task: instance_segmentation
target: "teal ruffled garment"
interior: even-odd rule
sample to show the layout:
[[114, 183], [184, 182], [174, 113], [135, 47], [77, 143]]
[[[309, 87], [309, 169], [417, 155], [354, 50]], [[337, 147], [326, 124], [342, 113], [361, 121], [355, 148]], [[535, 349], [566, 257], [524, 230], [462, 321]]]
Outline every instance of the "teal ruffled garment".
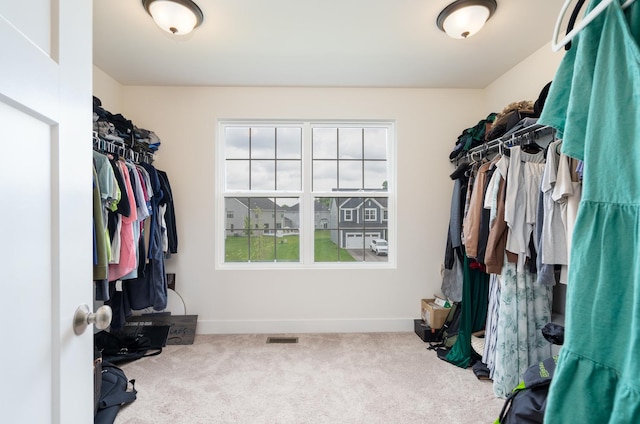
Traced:
[[[616, 0], [578, 34], [571, 49], [565, 55], [553, 83], [539, 122], [556, 127], [563, 136], [563, 153], [584, 160], [583, 194], [573, 234], [567, 297], [565, 343], [561, 350], [558, 366], [551, 385], [544, 423], [640, 423], [640, 89], [640, 1], [635, 1], [625, 12]], [[590, 11], [599, 1], [593, 0], [589, 6]]]

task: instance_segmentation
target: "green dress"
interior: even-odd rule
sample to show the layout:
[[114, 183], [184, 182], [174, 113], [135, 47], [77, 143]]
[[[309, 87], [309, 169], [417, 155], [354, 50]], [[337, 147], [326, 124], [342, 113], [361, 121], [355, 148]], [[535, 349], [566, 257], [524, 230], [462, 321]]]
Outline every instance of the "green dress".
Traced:
[[[551, 385], [544, 424], [564, 423], [640, 423], [640, 50], [638, 44], [640, 29], [640, 1], [636, 1], [624, 11], [616, 0], [574, 38], [573, 47], [566, 54], [555, 77], [539, 122], [557, 127], [563, 138], [563, 149], [566, 154], [584, 160], [583, 193], [573, 235], [567, 298], [565, 345], [561, 348], [558, 366]], [[588, 10], [600, 2], [592, 0]]]

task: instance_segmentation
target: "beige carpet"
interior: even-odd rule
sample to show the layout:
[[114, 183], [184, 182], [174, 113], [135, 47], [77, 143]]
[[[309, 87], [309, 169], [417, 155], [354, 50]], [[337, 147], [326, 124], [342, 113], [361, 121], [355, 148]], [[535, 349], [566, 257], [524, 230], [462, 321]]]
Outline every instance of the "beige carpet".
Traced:
[[355, 334], [300, 334], [298, 344], [266, 344], [267, 335], [199, 335], [193, 345], [168, 346], [161, 355], [142, 359], [122, 366], [128, 378], [137, 380], [138, 400], [121, 409], [116, 420], [117, 424], [209, 423], [274, 424], [343, 424], [494, 423], [504, 402], [493, 395], [491, 381], [478, 381], [471, 369], [461, 369], [438, 359], [414, 333], [361, 333]]

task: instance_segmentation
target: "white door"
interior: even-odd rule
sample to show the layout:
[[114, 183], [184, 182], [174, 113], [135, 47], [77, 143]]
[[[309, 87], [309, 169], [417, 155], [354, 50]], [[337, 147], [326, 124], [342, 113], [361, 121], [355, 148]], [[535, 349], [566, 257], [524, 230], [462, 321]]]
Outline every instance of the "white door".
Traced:
[[73, 314], [80, 303], [92, 305], [92, 176], [91, 163], [92, 23], [91, 0], [0, 0], [0, 150], [2, 157], [0, 168], [0, 315], [3, 326], [0, 359], [3, 368], [0, 389], [2, 401], [2, 423], [46, 423], [73, 424], [93, 422], [92, 330], [76, 337], [72, 326]]

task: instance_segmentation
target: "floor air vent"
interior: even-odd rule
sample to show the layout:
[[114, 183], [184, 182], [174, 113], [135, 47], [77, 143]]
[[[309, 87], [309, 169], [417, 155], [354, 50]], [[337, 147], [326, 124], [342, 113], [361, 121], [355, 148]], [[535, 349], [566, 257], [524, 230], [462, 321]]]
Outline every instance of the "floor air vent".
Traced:
[[296, 337], [268, 337], [266, 343], [269, 344], [293, 344], [298, 343], [298, 338]]

